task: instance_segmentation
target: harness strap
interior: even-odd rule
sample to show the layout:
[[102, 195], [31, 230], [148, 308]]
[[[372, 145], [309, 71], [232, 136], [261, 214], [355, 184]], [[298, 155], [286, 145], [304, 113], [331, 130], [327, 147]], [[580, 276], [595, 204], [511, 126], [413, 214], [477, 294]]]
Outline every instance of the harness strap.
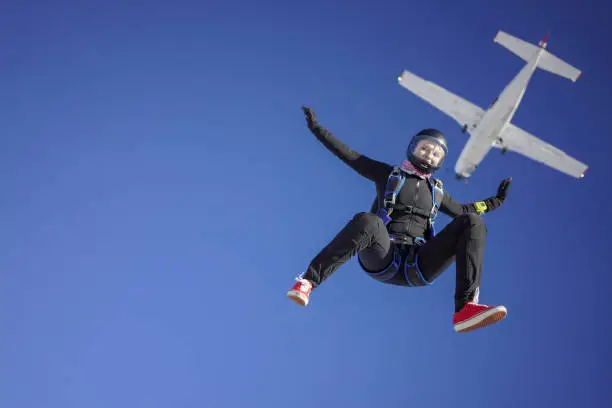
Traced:
[[411, 287], [417, 287], [429, 285], [433, 283], [425, 279], [418, 265], [418, 249], [426, 242], [424, 238], [419, 237], [415, 238], [391, 235], [393, 246], [393, 258], [391, 262], [387, 267], [380, 271], [376, 272], [367, 271], [359, 258], [359, 262], [362, 268], [373, 278], [381, 282]]
[[426, 211], [416, 207], [412, 206], [408, 206], [400, 204], [395, 205], [395, 211], [399, 211], [411, 214], [415, 214], [426, 218], [429, 218], [431, 214], [429, 211]]
[[432, 192], [432, 209], [428, 211], [412, 206], [407, 206], [397, 203], [397, 196], [404, 185], [406, 174], [414, 175], [418, 173], [404, 169], [395, 165], [389, 175], [384, 193], [382, 197], [378, 197], [375, 201], [377, 208], [376, 213], [382, 220], [385, 226], [391, 221], [391, 214], [395, 210], [428, 218], [428, 227], [427, 240], [435, 235], [434, 221], [438, 214], [440, 206], [442, 202], [444, 194], [441, 180], [426, 178]]
[[395, 166], [392, 170], [388, 178], [384, 195], [381, 201], [379, 199], [377, 214], [382, 220], [386, 226], [391, 220], [390, 216], [394, 209], [395, 208], [397, 195], [403, 186], [405, 181], [405, 177], [399, 166]]

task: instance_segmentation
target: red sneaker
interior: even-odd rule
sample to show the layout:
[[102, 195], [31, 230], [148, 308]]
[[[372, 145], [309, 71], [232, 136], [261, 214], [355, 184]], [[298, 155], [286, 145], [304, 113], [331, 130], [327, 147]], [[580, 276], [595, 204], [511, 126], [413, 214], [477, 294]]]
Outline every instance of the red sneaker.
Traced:
[[468, 302], [461, 310], [453, 315], [453, 322], [455, 331], [459, 333], [464, 333], [493, 324], [505, 318], [507, 314], [507, 309], [503, 306], [491, 306], [483, 305], [473, 302]]
[[302, 306], [306, 306], [309, 301], [309, 296], [312, 290], [313, 286], [311, 282], [305, 279], [297, 279], [297, 282], [293, 286], [287, 293], [288, 297], [299, 305]]

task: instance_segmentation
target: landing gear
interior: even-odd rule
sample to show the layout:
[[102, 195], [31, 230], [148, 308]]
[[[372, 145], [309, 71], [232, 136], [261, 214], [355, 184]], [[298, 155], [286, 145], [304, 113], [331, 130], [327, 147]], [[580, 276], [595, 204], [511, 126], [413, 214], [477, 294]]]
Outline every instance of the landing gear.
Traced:
[[458, 173], [455, 174], [455, 179], [461, 181], [463, 181], [466, 185], [468, 182], [468, 177], [462, 175]]

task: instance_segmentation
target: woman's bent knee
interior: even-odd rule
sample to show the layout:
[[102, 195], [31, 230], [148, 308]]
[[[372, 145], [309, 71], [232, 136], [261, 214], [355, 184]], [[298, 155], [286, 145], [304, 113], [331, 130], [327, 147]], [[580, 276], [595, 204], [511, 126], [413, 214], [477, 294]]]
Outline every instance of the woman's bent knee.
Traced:
[[356, 214], [353, 218], [353, 222], [364, 228], [377, 228], [382, 221], [376, 214], [367, 212], [363, 212]]
[[459, 216], [465, 228], [471, 231], [471, 236], [474, 238], [483, 238], [487, 233], [487, 229], [486, 224], [483, 218], [479, 215], [475, 213], [466, 213]]
[[479, 215], [475, 213], [466, 213], [459, 216], [459, 217], [467, 226], [471, 227], [475, 227], [483, 225], [485, 225], [485, 222], [483, 218]]

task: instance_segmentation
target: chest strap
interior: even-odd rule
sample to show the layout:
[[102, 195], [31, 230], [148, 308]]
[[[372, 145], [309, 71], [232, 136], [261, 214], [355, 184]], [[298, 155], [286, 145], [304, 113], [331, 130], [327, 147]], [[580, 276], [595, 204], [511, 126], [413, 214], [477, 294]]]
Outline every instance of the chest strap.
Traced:
[[416, 174], [416, 173], [405, 170], [398, 166], [394, 166], [388, 177], [384, 194], [375, 200], [376, 208], [376, 213], [382, 220], [386, 226], [391, 220], [391, 215], [393, 211], [400, 211], [405, 213], [418, 215], [428, 219], [429, 228], [428, 239], [435, 235], [435, 230], [433, 226], [435, 218], [437, 217], [444, 194], [441, 180], [426, 178], [432, 193], [432, 208], [428, 211], [412, 206], [408, 206], [397, 203], [397, 197], [405, 182], [406, 174]]

